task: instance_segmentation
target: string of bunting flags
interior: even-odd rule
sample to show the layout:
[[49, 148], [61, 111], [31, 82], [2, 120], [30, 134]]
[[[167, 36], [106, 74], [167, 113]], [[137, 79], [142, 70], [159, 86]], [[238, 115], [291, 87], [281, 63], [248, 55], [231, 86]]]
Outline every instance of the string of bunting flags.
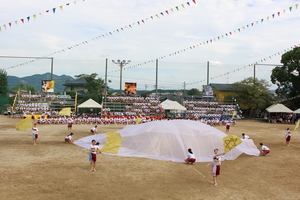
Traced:
[[[185, 9], [186, 7], [186, 5], [190, 6], [192, 5], [191, 2], [187, 1], [186, 4], [182, 4], [179, 6], [175, 6], [174, 8], [170, 8], [170, 9], [151, 16], [142, 20], [135, 22], [120, 28], [106, 33], [93, 38], [76, 44], [60, 50], [44, 56], [42, 57], [49, 57], [54, 55], [57, 54], [65, 52], [69, 50], [73, 50], [73, 49], [78, 47], [82, 45], [88, 44], [90, 41], [94, 41], [98, 39], [108, 37], [106, 36], [111, 36], [115, 34], [119, 33], [127, 29], [133, 28], [134, 26], [138, 25], [145, 24], [147, 20], [151, 20], [158, 19], [161, 17], [168, 15], [176, 11], [180, 11], [180, 9]], [[37, 58], [23, 63], [6, 68], [7, 69], [18, 67], [32, 63], [40, 59]], [[196, 4], [196, 0], [192, 0], [193, 3]]]
[[[269, 59], [273, 58], [275, 56], [279, 56], [291, 50], [296, 47], [299, 47], [300, 45], [298, 44], [283, 50], [283, 51], [273, 54], [256, 62], [252, 64], [247, 65], [237, 69], [235, 69], [231, 71], [227, 72], [223, 74], [218, 75], [210, 78], [212, 80], [213, 80], [220, 77], [226, 76], [232, 73], [234, 73], [247, 68], [252, 67], [256, 64], [262, 63], [268, 60]], [[191, 83], [186, 83], [186, 85], [191, 85], [198, 84], [204, 82], [206, 82], [206, 79], [198, 81]]]
[[[6, 23], [8, 24], [2, 24], [4, 25], [0, 26], [0, 32], [4, 30], [7, 30], [7, 28], [12, 28], [14, 24], [16, 26], [20, 23], [24, 24], [26, 22], [30, 23], [30, 20], [34, 19], [34, 21], [37, 17], [38, 16], [42, 17], [42, 14], [47, 14], [51, 13], [55, 14], [58, 9], [62, 10], [64, 6], [70, 6], [71, 4], [72, 3], [67, 3], [64, 5], [62, 5], [57, 8], [58, 7], [51, 8], [53, 9], [48, 9], [45, 11], [38, 14], [34, 14], [20, 19], [19, 20], [15, 20], [13, 24], [13, 22]], [[76, 5], [77, 1], [73, 1], [73, 4]], [[81, 1], [86, 1], [84, 0], [83, 0]]]
[[[237, 29], [211, 39], [204, 41], [192, 46], [185, 48], [181, 50], [176, 51], [167, 55], [158, 57], [158, 58], [147, 61], [134, 65], [126, 67], [123, 68], [123, 70], [134, 68], [153, 62], [157, 59], [159, 60], [162, 59], [167, 58], [165, 57], [175, 56], [178, 54], [186, 52], [186, 51], [194, 49], [201, 46], [206, 46], [204, 45], [210, 44], [226, 37], [231, 36], [236, 33], [238, 33], [247, 28], [253, 27], [254, 25], [258, 25], [270, 20], [270, 19], [274, 19], [276, 17], [280, 17], [281, 15], [286, 13], [286, 9], [282, 10], [284, 11], [280, 11], [275, 14], [272, 14], [271, 17], [269, 16], [266, 17], [246, 25]], [[116, 70], [108, 72], [109, 73], [116, 72], [120, 71], [120, 69], [116, 69]], [[291, 6], [287, 9], [291, 11], [290, 12], [293, 10], [293, 6]], [[295, 4], [294, 8], [298, 9], [298, 4]]]
[[299, 95], [289, 98], [282, 100], [274, 102], [276, 103], [280, 103], [286, 101], [292, 100], [300, 97], [300, 95]]
[[[235, 69], [231, 71], [209, 78], [212, 80], [216, 79], [220, 77], [226, 76], [232, 73], [234, 73], [247, 68], [252, 67], [256, 64], [262, 63], [268, 60], [268, 59], [272, 59], [275, 56], [279, 56], [293, 49], [293, 48], [300, 47], [300, 44], [296, 45], [294, 45], [288, 48], [283, 50], [283, 51], [273, 54], [254, 63], [247, 65], [244, 66], [237, 69]], [[207, 80], [205, 79], [190, 83], [186, 83], [186, 85], [193, 85], [198, 84], [204, 82], [205, 84]], [[277, 102], [281, 102], [294, 99], [300, 97], [300, 95], [298, 95], [298, 96], [283, 100]]]

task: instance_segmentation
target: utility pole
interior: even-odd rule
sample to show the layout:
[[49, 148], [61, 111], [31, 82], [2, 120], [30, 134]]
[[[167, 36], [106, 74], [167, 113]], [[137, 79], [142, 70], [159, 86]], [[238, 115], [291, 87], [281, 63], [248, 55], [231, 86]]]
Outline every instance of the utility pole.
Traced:
[[207, 87], [209, 84], [209, 61], [207, 61]]
[[120, 92], [119, 90], [120, 94], [122, 94], [122, 74], [123, 68], [125, 65], [130, 63], [131, 61], [129, 60], [125, 61], [127, 60], [123, 60], [121, 61], [120, 59], [116, 61], [114, 60], [112, 60], [113, 63], [119, 65], [120, 67]]
[[156, 88], [155, 92], [156, 90], [155, 95], [156, 100], [158, 97], [158, 59], [156, 59]]
[[108, 62], [108, 58], [106, 58], [105, 71], [105, 102], [104, 100], [105, 104], [104, 103], [102, 104], [106, 106], [107, 98], [107, 70]]

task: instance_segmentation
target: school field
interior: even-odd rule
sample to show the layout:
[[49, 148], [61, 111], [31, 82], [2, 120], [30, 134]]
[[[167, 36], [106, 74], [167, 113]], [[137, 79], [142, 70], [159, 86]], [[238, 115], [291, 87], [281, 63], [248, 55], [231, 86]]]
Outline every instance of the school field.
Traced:
[[[168, 200], [199, 199], [208, 200], [206, 199], [222, 200], [227, 199], [248, 200], [265, 200], [300, 199], [300, 177], [299, 173], [300, 155], [300, 128], [292, 133], [291, 146], [285, 146], [285, 132], [288, 127], [294, 130], [294, 125], [278, 124], [270, 124], [254, 120], [245, 119], [237, 121], [237, 124], [230, 129], [230, 133], [239, 136], [244, 132], [251, 137], [258, 148], [261, 141], [272, 150], [268, 156], [255, 157], [242, 154], [234, 161], [223, 161], [221, 167], [221, 174], [218, 178], [219, 187], [212, 184], [211, 167], [206, 165], [209, 163], [197, 163], [190, 165], [168, 161], [162, 161], [143, 158], [121, 157], [102, 154], [98, 154], [97, 172], [89, 172], [88, 150], [75, 145], [63, 143], [64, 137], [68, 134], [67, 125], [38, 125], [39, 131], [38, 145], [34, 146], [31, 137], [31, 130], [16, 131], [15, 126], [20, 119], [14, 119], [1, 115], [0, 120], [0, 193], [1, 199], [9, 200], [13, 199], [44, 200], [73, 199], [84, 200], [102, 199], [131, 200], [156, 199]], [[90, 135], [89, 130], [93, 125], [73, 125], [74, 140]], [[116, 131], [122, 129], [124, 125], [98, 125], [98, 132]], [[225, 132], [225, 126], [215, 127], [220, 130]]]

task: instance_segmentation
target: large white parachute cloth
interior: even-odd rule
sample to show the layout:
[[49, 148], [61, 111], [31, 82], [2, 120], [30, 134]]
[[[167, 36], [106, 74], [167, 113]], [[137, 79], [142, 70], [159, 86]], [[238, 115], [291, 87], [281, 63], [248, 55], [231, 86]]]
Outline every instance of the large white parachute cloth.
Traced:
[[[191, 148], [196, 158], [197, 162], [211, 162], [213, 158], [214, 149], [218, 148], [220, 153], [224, 152], [223, 143], [222, 138], [228, 135], [208, 125], [196, 121], [186, 120], [171, 120], [169, 121], [155, 121], [137, 125], [127, 126], [124, 129], [117, 131], [122, 136], [122, 144], [117, 154], [111, 154], [113, 155], [124, 156], [141, 157], [162, 160], [170, 160], [176, 162], [183, 162], [187, 156], [187, 149]], [[236, 159], [240, 154], [244, 153], [250, 155], [259, 156], [259, 151], [251, 139], [247, 139], [224, 155], [223, 159], [232, 160]], [[95, 134], [97, 135], [88, 136], [75, 141], [75, 144], [88, 149], [90, 148], [91, 141], [94, 139], [99, 142], [103, 146], [106, 141], [106, 134]]]

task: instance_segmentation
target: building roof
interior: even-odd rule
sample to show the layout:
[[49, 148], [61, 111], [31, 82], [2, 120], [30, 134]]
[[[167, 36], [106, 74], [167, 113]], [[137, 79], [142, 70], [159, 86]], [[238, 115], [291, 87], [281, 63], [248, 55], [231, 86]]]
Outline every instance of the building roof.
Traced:
[[235, 86], [234, 88], [234, 84], [225, 84], [211, 83], [210, 85], [217, 90], [222, 91], [242, 91], [242, 88], [240, 87], [236, 88]]
[[79, 86], [83, 86], [86, 82], [86, 80], [82, 78], [80, 79], [68, 80], [62, 85], [67, 86], [72, 86], [76, 85]]

